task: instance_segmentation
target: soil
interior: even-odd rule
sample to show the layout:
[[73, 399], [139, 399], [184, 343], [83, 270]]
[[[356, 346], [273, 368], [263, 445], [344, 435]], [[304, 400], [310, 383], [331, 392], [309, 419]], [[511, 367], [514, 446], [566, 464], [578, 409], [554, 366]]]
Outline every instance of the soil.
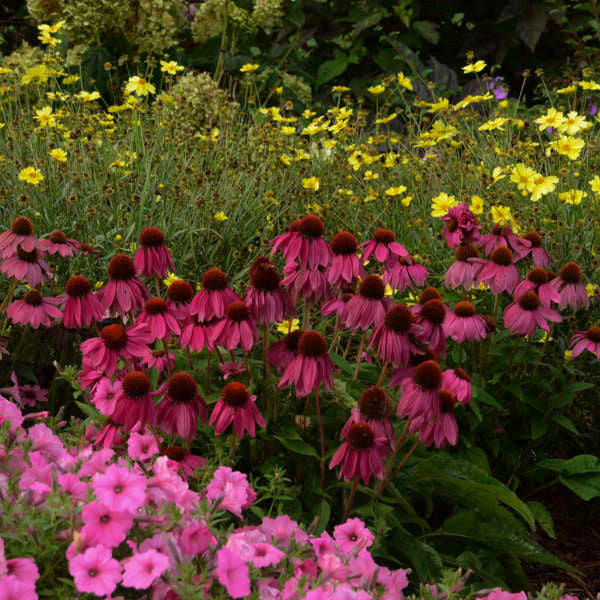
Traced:
[[539, 527], [535, 538], [541, 545], [561, 559], [579, 570], [581, 574], [571, 573], [540, 565], [526, 565], [526, 570], [533, 590], [540, 590], [545, 583], [550, 582], [564, 585], [565, 594], [577, 595], [581, 600], [596, 599], [596, 595], [600, 593], [600, 498], [585, 503], [567, 489], [555, 486], [538, 497], [530, 498], [542, 502], [551, 513], [554, 523], [556, 539], [549, 538]]

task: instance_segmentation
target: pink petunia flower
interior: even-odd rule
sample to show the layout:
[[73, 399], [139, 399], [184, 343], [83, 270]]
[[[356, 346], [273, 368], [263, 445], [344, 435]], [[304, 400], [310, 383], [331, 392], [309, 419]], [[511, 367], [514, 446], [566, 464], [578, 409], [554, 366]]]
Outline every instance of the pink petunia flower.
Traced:
[[264, 542], [260, 542], [252, 544], [252, 556], [251, 561], [254, 567], [258, 568], [262, 568], [270, 566], [275, 566], [281, 562], [285, 558], [285, 554], [274, 546]]
[[455, 341], [461, 343], [468, 341], [480, 341], [486, 338], [487, 334], [486, 322], [481, 316], [476, 313], [476, 308], [471, 302], [465, 301], [460, 301], [454, 307], [454, 309], [446, 314], [446, 318], [443, 325], [445, 333]]
[[215, 429], [215, 435], [221, 435], [232, 423], [236, 436], [241, 440], [244, 436], [246, 430], [251, 437], [255, 437], [256, 426], [265, 427], [266, 423], [263, 416], [256, 405], [256, 396], [250, 396], [244, 384], [237, 382], [230, 382], [224, 386], [221, 396], [212, 411], [209, 422]]
[[92, 292], [92, 286], [88, 279], [79, 275], [74, 275], [68, 279], [65, 288], [65, 294], [60, 298], [65, 301], [63, 320], [65, 328], [76, 329], [85, 326], [90, 326], [93, 320], [97, 321], [101, 320], [104, 312], [104, 308], [102, 304]]
[[530, 290], [521, 295], [518, 300], [508, 305], [504, 312], [503, 318], [505, 327], [512, 333], [517, 333], [522, 336], [529, 335], [533, 335], [538, 327], [548, 332], [549, 328], [547, 321], [558, 322], [562, 322], [562, 317], [555, 311], [548, 307], [543, 306], [539, 298], [536, 293]]
[[303, 397], [317, 391], [321, 384], [330, 392], [333, 388], [333, 382], [332, 373], [334, 364], [328, 354], [327, 340], [318, 332], [310, 329], [302, 334], [298, 342], [298, 354], [287, 367], [278, 385], [279, 389], [294, 382], [296, 397]]
[[149, 332], [151, 337], [152, 342], [158, 339], [170, 339], [172, 335], [179, 335], [181, 332], [180, 326], [174, 314], [169, 311], [168, 303], [163, 298], [151, 298], [146, 301], [143, 311], [138, 315], [135, 325], [139, 326]]
[[155, 436], [149, 433], [148, 434], [144, 434], [136, 432], [132, 432], [129, 437], [127, 442], [128, 450], [128, 456], [135, 460], [147, 461], [157, 454], [159, 453], [159, 447]]
[[363, 263], [357, 256], [358, 244], [355, 237], [351, 232], [343, 231], [336, 234], [331, 241], [331, 247], [333, 254], [332, 260], [326, 272], [327, 282], [335, 288], [339, 288], [345, 285], [353, 285], [360, 278], [364, 278], [365, 274]]
[[226, 547], [222, 547], [217, 553], [217, 566], [215, 570], [219, 583], [225, 587], [229, 595], [233, 598], [242, 598], [250, 595], [251, 590], [250, 585], [249, 569], [245, 561]]
[[173, 261], [170, 252], [165, 243], [165, 238], [163, 232], [159, 229], [155, 227], [150, 227], [143, 230], [139, 237], [140, 247], [134, 259], [134, 263], [137, 273], [141, 274], [148, 279], [150, 279], [155, 276], [162, 279], [167, 276], [169, 270], [174, 271]]
[[396, 236], [392, 231], [384, 229], [377, 229], [373, 235], [373, 239], [363, 243], [359, 246], [363, 248], [361, 259], [364, 263], [368, 261], [373, 254], [378, 262], [383, 264], [390, 268], [401, 257], [408, 257], [409, 255], [406, 249], [396, 241]]
[[126, 537], [133, 524], [133, 516], [131, 512], [110, 508], [102, 502], [96, 501], [92, 501], [84, 506], [82, 512], [82, 520], [83, 522], [82, 535], [86, 537], [91, 545], [97, 544], [101, 544], [110, 548], [118, 546]]
[[211, 481], [206, 488], [206, 497], [210, 500], [220, 500], [218, 508], [229, 511], [240, 518], [242, 517], [241, 511], [249, 508], [256, 499], [256, 494], [249, 484], [245, 473], [234, 471], [229, 467], [221, 466], [214, 473]]
[[256, 342], [258, 338], [258, 333], [254, 319], [251, 314], [249, 307], [242, 301], [235, 301], [228, 306], [225, 318], [217, 322], [212, 329], [211, 334], [211, 342], [213, 346], [219, 346], [231, 351], [240, 346], [244, 352], [248, 352]]
[[253, 317], [258, 324], [271, 324], [292, 317], [295, 313], [295, 307], [288, 293], [282, 284], [280, 275], [274, 263], [268, 258], [263, 256], [254, 260], [249, 270], [250, 284], [245, 293], [244, 300], [251, 312]]
[[222, 319], [225, 315], [226, 311], [230, 304], [240, 299], [238, 295], [228, 286], [228, 279], [226, 274], [221, 270], [216, 267], [205, 272], [202, 278], [202, 288], [194, 297], [191, 302], [190, 309], [190, 314], [197, 317], [198, 323], [203, 323], [208, 322], [214, 319]]
[[133, 514], [144, 503], [146, 487], [146, 478], [125, 467], [120, 467], [116, 465], [110, 465], [104, 473], [96, 475], [93, 480], [93, 488], [97, 498], [107, 506], [114, 510], [121, 511], [128, 511]]
[[101, 597], [112, 594], [121, 578], [121, 566], [118, 561], [113, 558], [110, 550], [102, 545], [98, 545], [89, 548], [84, 552], [75, 556], [69, 563], [69, 572], [73, 577], [77, 591], [91, 593]]
[[202, 554], [211, 547], [214, 547], [218, 542], [205, 522], [194, 519], [190, 522], [186, 524], [179, 537], [179, 544], [185, 556], [195, 557]]
[[52, 319], [59, 319], [63, 316], [61, 310], [57, 307], [61, 302], [60, 298], [48, 297], [44, 297], [37, 289], [31, 289], [24, 297], [9, 304], [6, 310], [8, 317], [16, 324], [28, 325], [35, 329], [41, 326], [50, 327]]
[[353, 518], [345, 521], [345, 523], [338, 525], [334, 528], [334, 533], [333, 537], [340, 550], [346, 555], [357, 550], [367, 548], [373, 544], [374, 539], [373, 535], [360, 518]]
[[355, 332], [358, 330], [366, 330], [370, 327], [379, 325], [383, 323], [385, 318], [386, 312], [394, 305], [394, 301], [390, 298], [385, 298], [385, 286], [381, 278], [376, 275], [369, 275], [360, 283], [359, 293], [353, 296], [345, 305], [341, 317], [341, 322], [343, 326], [348, 328]]
[[482, 264], [474, 263], [469, 259], [479, 258], [479, 252], [475, 246], [471, 244], [461, 244], [456, 249], [454, 253], [455, 260], [446, 273], [444, 281], [445, 288], [455, 289], [462, 285], [466, 290], [470, 290], [477, 279], [478, 275], [482, 268]]
[[23, 416], [17, 405], [0, 395], [0, 426], [6, 422], [10, 422], [10, 426], [9, 430], [13, 435], [22, 424], [23, 420]]
[[150, 549], [143, 552], [138, 552], [124, 561], [124, 571], [122, 581], [122, 586], [138, 589], [146, 589], [170, 567], [169, 558], [162, 553], [154, 549]]
[[59, 254], [62, 258], [73, 257], [79, 252], [80, 247], [80, 243], [75, 239], [67, 237], [64, 232], [60, 230], [55, 230], [47, 239], [41, 240], [40, 244], [46, 251], [50, 255]]
[[574, 334], [571, 338], [569, 346], [572, 348], [572, 357], [575, 358], [581, 354], [586, 350], [596, 355], [596, 356], [600, 361], [600, 327], [592, 326], [585, 331], [581, 331]]
[[121, 253], [114, 256], [109, 264], [108, 270], [109, 282], [99, 290], [98, 297], [104, 308], [122, 316], [141, 310], [145, 301], [150, 296], [146, 287], [136, 275], [136, 269], [130, 257]]
[[117, 399], [122, 393], [122, 384], [118, 379], [113, 382], [107, 377], [102, 377], [94, 389], [91, 399], [91, 401], [98, 410], [103, 414], [107, 416], [112, 415], [115, 409]]
[[14, 575], [5, 575], [0, 577], [0, 600], [38, 600], [38, 596], [35, 589], [35, 584], [27, 581], [23, 581]]
[[15, 253], [2, 261], [0, 264], [0, 272], [5, 273], [7, 277], [13, 277], [33, 287], [37, 286], [49, 276], [50, 270], [47, 264], [43, 259], [44, 255], [44, 250], [35, 248], [29, 252], [25, 251], [21, 246], [18, 246]]

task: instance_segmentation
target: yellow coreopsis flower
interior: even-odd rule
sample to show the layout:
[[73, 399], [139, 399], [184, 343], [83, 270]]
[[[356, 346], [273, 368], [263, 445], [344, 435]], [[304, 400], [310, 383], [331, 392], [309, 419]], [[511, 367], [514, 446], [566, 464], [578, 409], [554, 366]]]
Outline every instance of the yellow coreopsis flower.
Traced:
[[411, 80], [401, 72], [396, 75], [398, 76], [397, 77], [398, 85], [410, 91], [414, 91]]
[[401, 202], [404, 207], [408, 207], [410, 204], [413, 198], [411, 195], [409, 195], [401, 199]]
[[504, 171], [502, 167], [497, 166], [493, 169], [492, 173], [493, 183], [495, 183], [506, 176], [503, 171]]
[[469, 64], [461, 68], [465, 74], [472, 73], [477, 73], [483, 70], [487, 66], [486, 62], [482, 60], [479, 60], [474, 63]]
[[336, 85], [337, 86], [333, 86], [331, 90], [334, 93], [342, 93], [350, 91], [350, 88], [346, 86]]
[[576, 88], [576, 86], [575, 85], [571, 85], [566, 87], [562, 88], [556, 90], [556, 93], [561, 95], [565, 94], [569, 94], [575, 92]]
[[65, 85], [70, 85], [76, 83], [79, 79], [79, 75], [70, 75], [68, 76], [67, 76], [62, 79], [62, 83]]
[[228, 219], [228, 218], [224, 212], [222, 211], [218, 211], [214, 216], [215, 220], [222, 222]]
[[372, 86], [366, 89], [370, 92], [370, 93], [374, 95], [378, 95], [384, 92], [386, 88], [385, 89], [385, 85], [381, 84], [377, 84], [379, 85]]
[[305, 189], [309, 189], [314, 191], [318, 191], [320, 186], [320, 177], [312, 176], [314, 177], [305, 178], [302, 180], [302, 184]]
[[441, 217], [447, 214], [450, 208], [455, 207], [458, 203], [455, 197], [444, 192], [441, 192], [440, 194], [432, 199], [432, 208], [431, 215], [435, 217]]
[[491, 213], [493, 222], [503, 226], [509, 223], [515, 223], [514, 218], [512, 215], [510, 207], [501, 205], [491, 207]]
[[593, 91], [600, 90], [600, 84], [599, 84], [594, 81], [579, 81], [578, 84], [582, 89], [587, 90]]
[[75, 95], [74, 97], [85, 102], [90, 102], [92, 101], [100, 98], [100, 95], [98, 91], [89, 92], [84, 90], [82, 90], [82, 91]]
[[52, 107], [48, 106], [43, 108], [36, 110], [36, 114], [33, 118], [37, 121], [40, 128], [46, 127], [53, 128], [56, 124], [55, 117], [57, 115], [53, 114]]
[[597, 284], [589, 283], [585, 285], [585, 290], [588, 296], [589, 297], [593, 297], [598, 291], [599, 286]]
[[375, 123], [378, 124], [383, 124], [387, 123], [391, 121], [397, 117], [397, 113], [394, 112], [392, 113], [386, 117], [376, 119]]
[[280, 161], [287, 166], [288, 166], [292, 163], [293, 159], [293, 157], [287, 154], [281, 154], [279, 158]]
[[586, 129], [590, 126], [590, 123], [586, 120], [584, 116], [578, 114], [577, 111], [570, 111], [567, 115], [563, 124], [558, 128], [561, 133], [566, 133], [571, 136], [575, 135], [579, 132]]
[[379, 174], [370, 170], [367, 170], [364, 174], [364, 180], [371, 181], [369, 180], [374, 180], [379, 178]]
[[507, 118], [499, 117], [488, 121], [482, 125], [478, 129], [481, 131], [491, 131], [497, 129], [504, 131], [503, 126], [509, 119]]
[[300, 322], [298, 318], [293, 318], [290, 320], [285, 320], [276, 324], [276, 330], [280, 333], [287, 334], [300, 328], [299, 326]]
[[67, 154], [63, 149], [57, 148], [50, 151], [49, 155], [56, 160], [60, 162], [66, 162], [67, 160]]
[[37, 186], [40, 182], [44, 180], [44, 177], [40, 170], [32, 166], [30, 166], [25, 168], [19, 173], [18, 178], [19, 180], [24, 181]]
[[510, 181], [517, 184], [518, 188], [523, 191], [532, 192], [535, 186], [534, 180], [537, 174], [535, 170], [522, 163], [518, 163], [512, 167], [511, 171]]
[[168, 287], [173, 283], [182, 280], [175, 273], [168, 271], [167, 276], [164, 280], [163, 278], [163, 284], [167, 287]]
[[558, 194], [560, 200], [570, 205], [580, 205], [583, 198], [587, 197], [587, 193], [582, 190], [572, 189]]
[[248, 64], [244, 64], [240, 69], [240, 72], [245, 73], [253, 72], [259, 69], [260, 65], [258, 64], [246, 63]]
[[544, 195], [553, 192], [559, 182], [559, 178], [555, 176], [544, 176], [538, 173], [534, 177], [534, 186], [532, 191], [531, 189], [531, 201], [536, 202]]
[[571, 160], [577, 160], [585, 144], [584, 140], [580, 138], [562, 135], [558, 139], [550, 145], [559, 153], [557, 154], [566, 155]]
[[550, 108], [545, 115], [544, 115], [534, 120], [536, 124], [537, 122], [540, 132], [548, 128], [560, 128], [564, 124], [566, 120], [562, 112], [557, 110], [553, 108]]
[[391, 197], [397, 196], [402, 194], [407, 190], [406, 186], [401, 185], [397, 187], [391, 187], [386, 190], [385, 193], [388, 196], [393, 196]]
[[175, 75], [177, 72], [181, 71], [185, 68], [180, 65], [175, 61], [167, 61], [161, 60], [160, 62], [161, 68], [161, 72], [165, 72], [171, 75]]
[[126, 85], [126, 90], [130, 93], [134, 93], [138, 96], [145, 96], [151, 93], [155, 93], [155, 86], [143, 78], [136, 75], [129, 78], [129, 79]]
[[593, 192], [600, 195], [600, 178], [597, 174], [593, 179], [588, 182]]
[[281, 129], [282, 134], [288, 136], [294, 135], [296, 132], [296, 128], [292, 126], [282, 126]]
[[483, 213], [483, 209], [484, 203], [483, 199], [477, 195], [472, 195], [471, 200], [469, 207], [472, 213], [479, 215]]

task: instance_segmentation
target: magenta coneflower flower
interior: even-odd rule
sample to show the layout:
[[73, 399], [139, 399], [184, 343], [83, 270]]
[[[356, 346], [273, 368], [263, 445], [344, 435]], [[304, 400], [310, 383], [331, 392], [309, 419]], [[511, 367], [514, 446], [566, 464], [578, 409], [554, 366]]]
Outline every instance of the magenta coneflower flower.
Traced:
[[20, 247], [26, 252], [30, 252], [39, 247], [39, 241], [33, 234], [34, 228], [33, 224], [27, 217], [21, 216], [14, 219], [11, 223], [10, 229], [5, 231], [0, 234], [0, 257], [5, 259], [16, 254], [17, 248]]
[[392, 266], [386, 265], [383, 275], [383, 280], [385, 284], [389, 284], [391, 288], [399, 292], [403, 292], [407, 288], [412, 289], [423, 286], [429, 274], [428, 270], [422, 265], [415, 262], [412, 256], [409, 255], [405, 257], [399, 257], [397, 261]]
[[156, 419], [154, 403], [152, 399], [150, 381], [148, 377], [143, 373], [139, 371], [133, 371], [124, 376], [121, 382], [122, 386], [121, 392], [117, 398], [114, 412], [111, 419], [116, 423], [123, 426], [126, 431], [131, 431], [138, 422], [142, 425], [154, 425]]
[[362, 479], [365, 485], [368, 485], [372, 476], [382, 480], [384, 469], [383, 456], [385, 452], [386, 439], [382, 437], [377, 437], [372, 427], [366, 422], [352, 423], [345, 433], [344, 441], [332, 458], [328, 468], [332, 469], [341, 464], [339, 479], [343, 477], [345, 481]]
[[118, 359], [122, 359], [126, 361], [144, 356], [147, 345], [152, 339], [148, 331], [138, 327], [126, 329], [121, 325], [116, 323], [104, 327], [100, 332], [100, 337], [91, 338], [84, 341], [81, 345], [84, 367], [96, 370], [109, 376], [115, 372]]
[[549, 327], [547, 320], [554, 322], [561, 322], [562, 318], [557, 312], [548, 307], [543, 306], [538, 296], [534, 291], [530, 290], [522, 294], [517, 300], [508, 305], [504, 312], [504, 324], [511, 333], [517, 333], [522, 336], [528, 335], [532, 337], [538, 326], [548, 333]]
[[385, 229], [377, 229], [373, 235], [373, 239], [361, 244], [360, 247], [364, 247], [361, 257], [363, 264], [368, 261], [373, 254], [379, 263], [383, 263], [390, 268], [397, 262], [398, 258], [409, 256], [408, 252], [400, 243], [396, 242], [396, 237], [393, 231]]
[[527, 291], [532, 290], [536, 292], [544, 306], [551, 306], [551, 303], [559, 304], [561, 300], [560, 295], [557, 290], [552, 284], [548, 273], [543, 267], [535, 267], [529, 271], [526, 278], [517, 285], [513, 293], [514, 300], [518, 298]]
[[14, 277], [19, 280], [24, 282], [33, 287], [37, 286], [44, 280], [45, 280], [50, 272], [48, 265], [43, 259], [44, 253], [41, 248], [35, 248], [29, 252], [18, 246], [15, 253], [4, 259], [0, 264], [0, 272], [4, 273], [9, 277]]
[[321, 309], [321, 314], [324, 316], [328, 316], [334, 314], [341, 316], [343, 312], [345, 304], [355, 295], [353, 292], [344, 292], [341, 296], [327, 301], [322, 304]]
[[197, 384], [193, 377], [184, 371], [173, 374], [168, 381], [166, 393], [158, 408], [157, 421], [160, 428], [164, 431], [178, 436], [189, 443], [196, 437], [198, 416], [204, 424], [206, 420], [206, 405], [202, 396], [198, 393]]
[[331, 297], [331, 292], [323, 269], [307, 269], [300, 266], [294, 262], [290, 262], [284, 266], [283, 270], [285, 277], [281, 284], [290, 292], [293, 302], [297, 302], [300, 299], [305, 299], [313, 303], [318, 303]]
[[459, 403], [464, 404], [469, 403], [472, 398], [472, 386], [471, 377], [460, 367], [455, 367], [457, 368], [445, 370], [442, 375], [442, 387], [451, 391], [456, 397]]
[[153, 368], [160, 372], [173, 369], [175, 361], [175, 356], [172, 352], [167, 352], [163, 349], [152, 350], [151, 348], [147, 347], [141, 360], [141, 364], [147, 367], [148, 369]]
[[531, 254], [535, 266], [539, 267], [550, 268], [550, 258], [548, 253], [543, 246], [543, 240], [540, 234], [534, 230], [522, 236], [524, 240], [529, 241], [531, 245], [519, 258], [523, 258], [529, 254]]
[[246, 291], [244, 300], [249, 308], [255, 321], [259, 324], [270, 324], [283, 321], [295, 314], [295, 307], [289, 295], [282, 285], [280, 275], [274, 263], [268, 257], [259, 257], [253, 261], [249, 271], [250, 279], [250, 285]]
[[395, 412], [399, 418], [409, 418], [411, 421], [421, 415], [428, 419], [434, 417], [439, 407], [439, 392], [442, 382], [442, 371], [436, 360], [427, 360], [418, 365], [415, 370], [413, 377], [404, 379], [402, 383], [402, 395]]
[[100, 254], [101, 250], [93, 248], [90, 244], [81, 242], [83, 243], [80, 243], [80, 251], [84, 256]]
[[302, 329], [297, 329], [287, 334], [283, 339], [270, 345], [268, 351], [268, 358], [269, 364], [276, 367], [281, 374], [287, 367], [296, 357], [298, 353], [298, 343], [301, 336], [304, 332]]
[[113, 422], [110, 418], [99, 432], [90, 426], [86, 431], [86, 440], [91, 442], [96, 446], [100, 446], [105, 449], [111, 449], [114, 447], [124, 444], [125, 440], [122, 435], [122, 431], [120, 425]]
[[22, 298], [11, 303], [6, 309], [7, 315], [15, 324], [29, 325], [36, 330], [41, 325], [46, 327], [50, 326], [52, 319], [59, 319], [63, 316], [61, 311], [57, 306], [62, 303], [60, 298], [50, 297], [44, 297], [37, 289], [32, 289]]
[[417, 321], [423, 330], [423, 334], [426, 341], [433, 351], [444, 357], [446, 349], [446, 335], [443, 326], [448, 309], [441, 299], [439, 292], [434, 287], [428, 287], [424, 289], [419, 298], [419, 303], [410, 307], [412, 312], [417, 316]]
[[481, 316], [476, 313], [476, 308], [471, 302], [465, 301], [460, 301], [454, 307], [453, 311], [448, 312], [443, 326], [447, 336], [451, 337], [456, 342], [461, 343], [468, 341], [480, 341], [486, 338], [487, 334], [486, 322]]
[[135, 325], [146, 329], [151, 334], [151, 341], [158, 339], [164, 340], [170, 338], [173, 334], [178, 336], [181, 332], [180, 326], [174, 315], [170, 313], [167, 302], [161, 298], [151, 298], [146, 301], [144, 309], [137, 317]]
[[406, 305], [399, 303], [390, 308], [386, 314], [383, 323], [375, 326], [369, 341], [368, 348], [375, 347], [378, 358], [383, 362], [395, 366], [407, 366], [412, 353], [416, 353], [418, 349], [415, 344], [423, 335], [422, 330], [416, 323], [416, 318]]
[[240, 300], [230, 304], [227, 310], [226, 317], [218, 321], [211, 330], [211, 343], [215, 346], [219, 346], [231, 351], [239, 345], [246, 353], [250, 350], [256, 342], [258, 338], [258, 332], [254, 320], [246, 303]]
[[479, 252], [473, 244], [468, 243], [459, 245], [456, 249], [454, 253], [455, 260], [448, 270], [445, 276], [444, 284], [446, 288], [455, 289], [461, 286], [468, 290], [472, 288], [474, 283], [477, 279], [478, 275], [482, 268], [482, 264], [474, 263], [469, 259], [479, 258]]
[[321, 219], [315, 215], [307, 215], [301, 219], [298, 225], [298, 234], [290, 239], [283, 252], [287, 262], [298, 262], [301, 268], [306, 269], [315, 270], [321, 267], [327, 268], [332, 258], [332, 252], [330, 247], [326, 240], [322, 237], [324, 233], [324, 225]]
[[167, 276], [169, 270], [175, 271], [170, 251], [165, 244], [165, 238], [163, 232], [159, 229], [155, 227], [150, 227], [143, 230], [139, 237], [140, 247], [135, 256], [134, 263], [137, 273], [143, 275], [149, 279], [155, 276], [159, 278], [163, 278]]
[[220, 319], [224, 317], [227, 309], [230, 304], [240, 299], [238, 295], [228, 286], [228, 279], [226, 274], [221, 270], [216, 267], [205, 272], [202, 279], [202, 290], [196, 294], [192, 301], [190, 308], [190, 313], [198, 317], [198, 322], [205, 322], [215, 319]]
[[482, 267], [477, 276], [477, 283], [483, 283], [489, 285], [492, 293], [496, 295], [505, 292], [512, 293], [520, 280], [520, 274], [518, 269], [514, 263], [512, 250], [505, 246], [499, 246], [490, 253], [489, 260], [477, 258], [471, 258], [470, 261], [476, 264], [480, 264]]
[[386, 438], [386, 443], [382, 448], [384, 453], [393, 449], [396, 438], [395, 431], [390, 419], [391, 407], [390, 399], [385, 391], [382, 387], [376, 385], [369, 388], [362, 393], [358, 400], [358, 407], [353, 408], [351, 416], [344, 427], [341, 436], [344, 439], [348, 430], [352, 423], [363, 421], [370, 425], [374, 432], [377, 438]]
[[418, 353], [411, 355], [408, 366], [404, 367], [399, 367], [393, 370], [388, 385], [390, 387], [400, 387], [405, 379], [413, 377], [417, 366], [423, 362], [430, 360], [437, 362], [437, 355], [431, 348], [425, 348]]
[[214, 426], [216, 435], [222, 434], [232, 423], [237, 437], [241, 440], [244, 436], [244, 431], [248, 431], [250, 437], [255, 437], [256, 426], [265, 427], [266, 423], [263, 416], [256, 405], [256, 396], [250, 396], [245, 385], [239, 382], [230, 382], [224, 386], [221, 396], [211, 414], [209, 423]]
[[425, 445], [430, 446], [434, 445], [438, 448], [444, 447], [448, 444], [452, 445], [456, 445], [458, 438], [458, 425], [453, 412], [457, 401], [455, 396], [448, 388], [439, 390], [438, 399], [439, 405], [432, 418], [422, 414], [412, 420], [409, 429], [412, 432], [418, 431], [419, 435], [419, 441]]
[[131, 312], [136, 312], [142, 309], [144, 302], [150, 295], [146, 287], [136, 275], [136, 270], [133, 262], [129, 256], [121, 253], [114, 256], [109, 264], [108, 270], [109, 282], [97, 292], [99, 299], [105, 308], [123, 316]]
[[104, 312], [104, 308], [102, 304], [92, 292], [92, 286], [88, 279], [80, 275], [76, 275], [69, 278], [65, 287], [65, 294], [61, 297], [65, 301], [63, 319], [64, 327], [71, 329], [76, 329], [85, 326], [90, 326], [93, 320], [97, 321], [101, 320]]
[[331, 241], [331, 247], [333, 254], [331, 262], [326, 272], [326, 277], [329, 284], [336, 288], [340, 287], [345, 284], [352, 285], [360, 278], [364, 278], [365, 271], [362, 262], [357, 256], [358, 244], [355, 237], [351, 232], [343, 231], [336, 234]]
[[366, 330], [370, 327], [382, 324], [385, 318], [386, 313], [394, 304], [393, 299], [385, 297], [385, 285], [380, 277], [376, 275], [368, 275], [361, 283], [359, 289], [359, 293], [353, 296], [345, 305], [341, 317], [341, 322], [343, 326], [348, 328], [355, 332], [358, 330]]
[[278, 385], [279, 389], [294, 382], [297, 397], [304, 397], [312, 392], [316, 392], [322, 383], [327, 391], [331, 391], [333, 387], [332, 371], [334, 365], [328, 354], [327, 343], [323, 335], [313, 329], [302, 333], [298, 341], [298, 354], [287, 366]]
[[464, 203], [459, 204], [450, 208], [447, 214], [441, 218], [447, 223], [443, 231], [443, 235], [448, 245], [452, 249], [457, 248], [460, 244], [477, 242], [480, 236], [481, 225], [479, 225], [478, 217], [473, 214], [468, 205]]
[[243, 366], [243, 363], [239, 362], [231, 361], [218, 364], [219, 368], [223, 373], [223, 379], [226, 380], [231, 377], [236, 377], [242, 374], [248, 370]]
[[200, 322], [196, 314], [187, 320], [183, 325], [181, 334], [179, 340], [180, 345], [183, 349], [188, 348], [193, 351], [200, 352], [206, 347], [209, 351], [213, 351], [214, 347], [212, 343], [212, 329], [219, 319], [214, 319], [207, 322]]
[[111, 550], [102, 545], [98, 545], [89, 548], [84, 552], [75, 556], [69, 563], [69, 572], [73, 577], [77, 591], [82, 592], [92, 593], [98, 596], [110, 596], [121, 579], [121, 564], [113, 558]]
[[174, 445], [161, 450], [161, 455], [167, 456], [170, 462], [169, 467], [176, 471], [182, 473], [184, 477], [191, 477], [197, 469], [204, 467], [206, 463], [205, 459], [197, 455], [193, 455], [187, 450], [180, 446]]
[[582, 271], [578, 264], [574, 262], [569, 262], [561, 268], [557, 277], [553, 279], [551, 283], [559, 292], [561, 299], [558, 309], [562, 310], [568, 306], [574, 311], [576, 311], [583, 306], [586, 310], [589, 308], [589, 298], [585, 289], [585, 286], [581, 283], [582, 279]]
[[60, 230], [57, 230], [50, 234], [48, 239], [41, 240], [40, 244], [46, 251], [50, 255], [58, 254], [63, 258], [75, 256], [78, 252], [81, 244], [75, 239], [67, 237], [64, 232]]
[[581, 354], [582, 352], [586, 350], [596, 355], [597, 358], [600, 359], [600, 327], [594, 326], [584, 331], [579, 332], [573, 335], [569, 345], [572, 349], [572, 357], [575, 358]]
[[287, 257], [288, 247], [299, 235], [298, 230], [300, 223], [300, 219], [293, 221], [290, 225], [288, 231], [274, 238], [270, 243], [273, 245], [272, 252], [274, 255], [277, 251], [281, 251], [287, 263], [289, 260]]
[[169, 312], [176, 318], [181, 326], [190, 316], [191, 302], [194, 296], [194, 291], [192, 287], [187, 281], [181, 280], [177, 280], [170, 284], [167, 290], [167, 303]]
[[481, 236], [478, 241], [478, 245], [482, 248], [486, 256], [490, 255], [493, 250], [500, 246], [508, 247], [519, 257], [526, 255], [531, 245], [529, 240], [521, 238], [513, 233], [512, 229], [509, 225], [503, 226], [495, 224], [492, 229], [492, 233]]

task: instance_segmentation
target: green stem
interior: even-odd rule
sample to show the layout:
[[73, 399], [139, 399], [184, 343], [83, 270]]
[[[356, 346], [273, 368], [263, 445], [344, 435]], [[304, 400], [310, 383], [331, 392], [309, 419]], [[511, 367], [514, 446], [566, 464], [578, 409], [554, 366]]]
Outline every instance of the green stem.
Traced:
[[324, 430], [321, 410], [319, 394], [317, 389], [315, 392], [315, 398], [318, 418], [320, 439], [321, 452], [320, 469], [320, 485], [321, 489], [325, 489], [325, 466], [324, 462], [325, 458], [325, 443]]
[[353, 482], [351, 490], [350, 495], [346, 504], [344, 512], [343, 521], [347, 520], [354, 502], [355, 497], [358, 485], [359, 485], [359, 478], [356, 478]]

